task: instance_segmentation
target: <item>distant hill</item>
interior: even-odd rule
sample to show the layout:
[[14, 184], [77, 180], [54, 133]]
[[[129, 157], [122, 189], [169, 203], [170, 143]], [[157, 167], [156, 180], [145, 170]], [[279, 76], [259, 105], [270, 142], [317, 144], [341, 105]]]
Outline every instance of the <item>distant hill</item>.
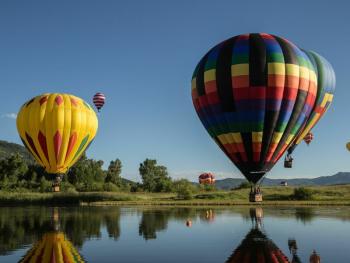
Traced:
[[[275, 179], [265, 178], [262, 185], [269, 186], [275, 186], [280, 185], [281, 182], [284, 181], [290, 186], [316, 186], [329, 185], [346, 184], [350, 184], [350, 172], [338, 172], [337, 174], [330, 176], [326, 176], [314, 178], [309, 179], [309, 178], [282, 179]], [[235, 178], [225, 178], [227, 179], [217, 180], [216, 183], [217, 188], [227, 190], [234, 188], [240, 185], [241, 183], [246, 181], [245, 179]]]
[[27, 161], [29, 162], [33, 162], [34, 160], [33, 158], [24, 146], [14, 143], [10, 143], [6, 141], [0, 140], [0, 159], [3, 159], [10, 155], [18, 153], [20, 155]]

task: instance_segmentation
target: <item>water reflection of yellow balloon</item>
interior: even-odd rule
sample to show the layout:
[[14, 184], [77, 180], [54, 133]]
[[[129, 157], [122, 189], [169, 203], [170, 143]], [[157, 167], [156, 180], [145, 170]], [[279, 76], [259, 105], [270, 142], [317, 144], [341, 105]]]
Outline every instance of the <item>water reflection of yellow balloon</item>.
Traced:
[[43, 263], [53, 263], [51, 262], [60, 263], [67, 263], [84, 262], [84, 261], [76, 249], [73, 245], [65, 236], [62, 232], [51, 232], [43, 235], [42, 239], [37, 242], [33, 247], [25, 256], [19, 263], [34, 263], [38, 262]]

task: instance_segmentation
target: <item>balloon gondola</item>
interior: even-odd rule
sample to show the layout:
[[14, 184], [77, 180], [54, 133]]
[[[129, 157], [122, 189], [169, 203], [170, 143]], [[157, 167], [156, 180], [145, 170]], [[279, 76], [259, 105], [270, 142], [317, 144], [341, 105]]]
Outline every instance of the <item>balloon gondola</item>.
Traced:
[[[195, 109], [202, 123], [209, 134], [225, 154], [236, 166], [253, 186], [250, 196], [258, 194], [260, 198], [249, 198], [253, 201], [262, 201], [262, 195], [256, 191], [262, 179], [272, 168], [298, 136], [307, 128], [311, 127], [316, 123], [324, 109], [331, 101], [332, 95], [328, 88], [323, 89], [323, 94], [326, 99], [320, 104], [323, 108], [315, 107], [315, 103], [321, 96], [318, 89], [318, 70], [315, 66], [313, 52], [303, 51], [286, 39], [265, 33], [255, 33], [235, 36], [220, 43], [211, 49], [200, 61], [194, 71], [192, 79], [192, 98]], [[333, 73], [331, 80], [326, 79], [330, 83], [334, 83], [334, 73], [327, 63], [327, 73]], [[310, 117], [315, 116], [311, 122], [307, 123]], [[312, 116], [313, 109], [318, 112]]]
[[17, 129], [23, 143], [28, 150], [39, 164], [43, 167], [47, 173], [57, 175], [53, 184], [53, 191], [59, 191], [59, 185], [63, 176], [72, 165], [76, 163], [92, 142], [97, 132], [98, 124], [98, 120], [96, 114], [89, 104], [80, 98], [69, 94], [48, 93], [33, 98], [25, 103], [21, 108], [17, 117]]

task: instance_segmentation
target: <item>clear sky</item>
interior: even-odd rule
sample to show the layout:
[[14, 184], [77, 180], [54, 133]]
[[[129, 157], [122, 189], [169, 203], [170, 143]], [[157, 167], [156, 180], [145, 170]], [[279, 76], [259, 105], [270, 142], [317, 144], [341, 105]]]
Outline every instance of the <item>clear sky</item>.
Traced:
[[25, 100], [45, 92], [58, 92], [71, 93], [90, 101], [96, 91], [104, 92], [108, 100], [99, 117], [100, 125], [98, 135], [88, 151], [88, 156], [108, 162], [119, 157], [123, 163], [123, 176], [134, 180], [139, 179], [138, 166], [145, 158], [156, 158], [160, 164], [167, 166], [172, 177], [186, 177], [193, 181], [201, 171], [211, 171], [217, 173], [218, 177], [241, 177], [240, 173], [209, 137], [199, 120], [192, 105], [190, 81], [192, 73], [198, 61], [212, 46], [225, 39], [238, 34], [253, 32], [264, 32], [283, 36], [303, 48], [313, 50], [327, 58], [335, 68], [337, 83], [333, 105], [314, 130], [314, 140], [308, 148], [303, 142], [295, 152], [294, 169], [284, 169], [281, 160], [269, 174], [269, 178], [322, 176], [350, 170], [350, 153], [345, 150], [345, 143], [350, 140], [349, 109], [350, 90], [349, 86], [350, 2], [342, 0], [334, 1], [286, 1], [276, 0], [236, 1], [177, 0], [141, 1], [77, 1], [28, 1], [4, 0], [0, 3], [0, 88], [1, 92], [0, 115], [0, 139], [20, 143], [16, 129], [14, 115]]

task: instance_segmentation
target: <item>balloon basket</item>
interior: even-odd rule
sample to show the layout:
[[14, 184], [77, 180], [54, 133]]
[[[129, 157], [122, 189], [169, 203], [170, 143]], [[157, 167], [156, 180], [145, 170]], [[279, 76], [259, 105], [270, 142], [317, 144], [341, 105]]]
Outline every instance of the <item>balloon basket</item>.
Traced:
[[250, 193], [249, 197], [249, 201], [252, 202], [262, 202], [263, 198], [262, 199], [262, 194], [260, 193]]
[[285, 160], [284, 165], [285, 168], [292, 168], [292, 161], [290, 160]]
[[52, 187], [52, 191], [55, 192], [60, 192], [60, 186], [58, 185], [53, 185]]

